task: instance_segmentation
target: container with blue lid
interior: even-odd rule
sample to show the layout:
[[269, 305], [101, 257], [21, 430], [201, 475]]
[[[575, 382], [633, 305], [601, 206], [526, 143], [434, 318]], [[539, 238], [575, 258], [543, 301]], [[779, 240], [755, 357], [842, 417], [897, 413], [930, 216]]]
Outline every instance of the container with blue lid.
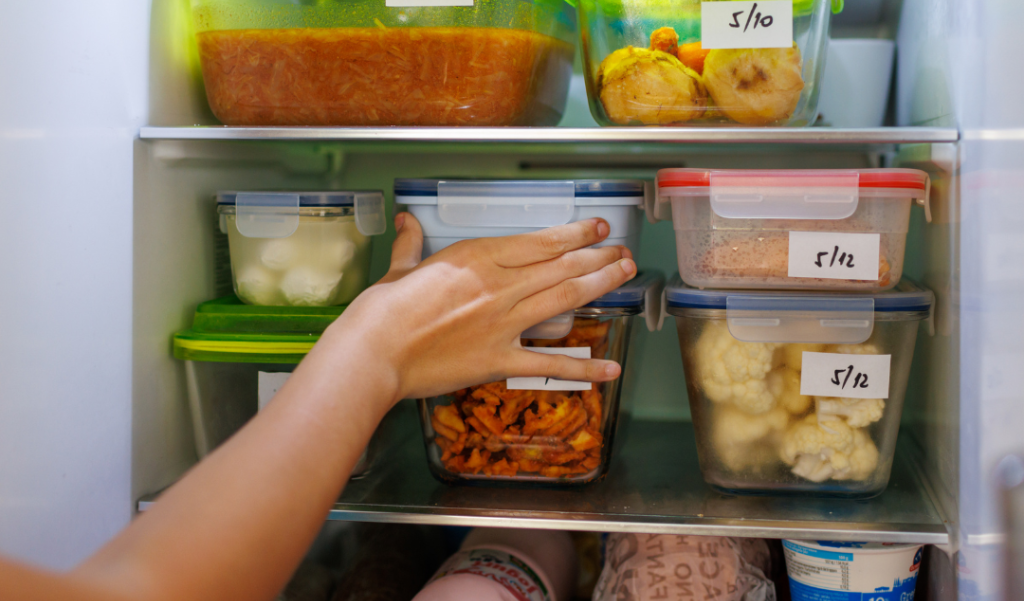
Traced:
[[610, 236], [598, 246], [625, 245], [637, 256], [645, 195], [644, 182], [637, 180], [477, 180], [443, 179], [396, 179], [394, 186], [396, 204], [404, 205], [421, 223], [424, 233], [424, 253], [425, 257], [458, 241], [467, 239], [513, 235], [596, 217], [604, 218], [610, 225]]
[[386, 226], [383, 192], [379, 191], [280, 191], [236, 192], [218, 192], [217, 199], [221, 231], [228, 236], [234, 289], [238, 297], [247, 304], [277, 306], [330, 306], [348, 303], [368, 285], [370, 250], [369, 236], [384, 233]]
[[436, 478], [448, 483], [534, 484], [556, 486], [587, 484], [601, 478], [607, 472], [623, 389], [630, 386], [633, 376], [628, 357], [635, 317], [646, 317], [649, 330], [656, 328], [663, 279], [659, 273], [640, 274], [627, 284], [575, 311], [562, 334], [538, 336], [529, 330], [522, 335], [523, 347], [540, 353], [615, 360], [623, 367], [623, 377], [604, 383], [569, 382], [541, 376], [515, 378], [473, 386], [444, 395], [418, 400], [428, 464]]
[[930, 322], [934, 301], [933, 293], [904, 278], [892, 290], [868, 294], [825, 292], [700, 290], [687, 286], [677, 277], [665, 288], [661, 318], [675, 317], [701, 468], [706, 482], [727, 493], [822, 495], [865, 498], [880, 494], [888, 482], [905, 393], [920, 321]]

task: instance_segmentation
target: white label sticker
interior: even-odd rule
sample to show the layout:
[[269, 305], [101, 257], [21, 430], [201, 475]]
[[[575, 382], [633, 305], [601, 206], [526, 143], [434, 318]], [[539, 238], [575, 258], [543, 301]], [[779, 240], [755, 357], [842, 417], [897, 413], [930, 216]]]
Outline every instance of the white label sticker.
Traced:
[[804, 232], [790, 231], [789, 238], [788, 277], [875, 281], [879, 279], [880, 234], [860, 234], [825, 232]]
[[840, 398], [887, 399], [889, 394], [891, 355], [866, 355], [810, 352], [803, 352], [800, 391], [802, 395]]
[[434, 7], [465, 6], [471, 7], [474, 6], [474, 0], [386, 0], [386, 6], [387, 8]]
[[701, 45], [705, 49], [789, 48], [793, 46], [793, 0], [762, 0], [758, 1], [702, 1], [701, 30]]
[[287, 372], [282, 373], [278, 372], [261, 372], [258, 373], [258, 410], [262, 410], [289, 378], [292, 374]]
[[[508, 379], [506, 385], [508, 390], [537, 390], [560, 391], [583, 391], [592, 389], [592, 384], [588, 382], [565, 380], [555, 378], [537, 377], [514, 377]], [[546, 354], [558, 354], [580, 359], [591, 359], [591, 347], [565, 347], [561, 348], [549, 347], [525, 347], [526, 350]]]

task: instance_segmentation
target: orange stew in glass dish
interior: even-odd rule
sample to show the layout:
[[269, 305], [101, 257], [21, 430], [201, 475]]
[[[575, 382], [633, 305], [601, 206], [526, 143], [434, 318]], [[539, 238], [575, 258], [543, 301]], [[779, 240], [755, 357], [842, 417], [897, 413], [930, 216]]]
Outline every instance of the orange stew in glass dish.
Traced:
[[570, 44], [531, 31], [499, 28], [384, 27], [378, 28], [325, 28], [257, 29], [208, 31], [197, 34], [208, 100], [216, 117], [228, 125], [347, 125], [355, 126], [408, 125], [554, 125], [559, 120], [573, 54]]

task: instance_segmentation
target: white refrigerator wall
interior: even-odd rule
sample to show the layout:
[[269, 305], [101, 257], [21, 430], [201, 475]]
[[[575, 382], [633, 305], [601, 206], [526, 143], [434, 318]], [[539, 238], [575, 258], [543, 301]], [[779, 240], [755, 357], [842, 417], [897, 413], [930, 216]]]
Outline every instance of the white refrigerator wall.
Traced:
[[1021, 193], [1024, 188], [1024, 111], [1020, 110], [1024, 87], [1019, 58], [1024, 54], [1024, 4], [1018, 0], [904, 0], [899, 39], [899, 95], [898, 120], [900, 124], [958, 124], [963, 141], [955, 160], [960, 176], [959, 285], [954, 299], [960, 316], [960, 406], [957, 535], [959, 551], [956, 561], [959, 582], [957, 594], [962, 599], [1002, 599], [1004, 527], [996, 475], [998, 462], [1009, 453], [1024, 453], [1024, 316], [1020, 299], [1024, 289], [1024, 221]]
[[103, 543], [130, 520], [131, 401], [133, 141], [147, 117], [149, 5], [135, 0], [97, 0], [88, 2], [40, 1], [5, 3], [0, 39], [0, 227], [0, 383], [0, 551], [43, 566], [68, 568]]

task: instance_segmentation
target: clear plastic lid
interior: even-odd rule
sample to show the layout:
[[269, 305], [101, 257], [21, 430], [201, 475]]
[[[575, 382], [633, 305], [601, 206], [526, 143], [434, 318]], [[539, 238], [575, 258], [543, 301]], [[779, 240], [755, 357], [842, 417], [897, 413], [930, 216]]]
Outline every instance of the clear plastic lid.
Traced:
[[567, 335], [573, 326], [575, 315], [591, 316], [594, 309], [609, 313], [614, 312], [623, 315], [643, 315], [646, 319], [648, 327], [652, 332], [656, 329], [661, 310], [660, 303], [664, 277], [660, 272], [644, 272], [638, 274], [635, 278], [613, 291], [574, 311], [569, 311], [542, 322], [523, 332], [521, 338], [548, 339], [560, 339]]
[[235, 224], [238, 232], [247, 237], [258, 238], [281, 238], [291, 236], [298, 228], [300, 209], [321, 208], [353, 207], [356, 225], [361, 233], [368, 236], [382, 234], [386, 229], [385, 209], [383, 192], [379, 190], [357, 191], [223, 191], [217, 193], [218, 208], [233, 206], [236, 217]]
[[[462, 180], [454, 179], [396, 179], [394, 185], [395, 196], [419, 196], [423, 197], [438, 196], [438, 185], [443, 182], [452, 183], [458, 182], [485, 186], [494, 185], [496, 189], [505, 184], [541, 184], [562, 183], [561, 181], [547, 180]], [[571, 180], [574, 188], [574, 197], [579, 198], [604, 198], [643, 197], [644, 191], [643, 182], [638, 180], [625, 180], [595, 179], [593, 180]], [[627, 204], [641, 204], [638, 202], [631, 202]], [[415, 201], [407, 200], [406, 205]], [[434, 204], [428, 201], [422, 204]]]
[[743, 170], [663, 169], [657, 173], [655, 213], [658, 218], [664, 218], [657, 205], [679, 197], [707, 197], [714, 213], [720, 217], [738, 219], [846, 219], [855, 213], [861, 197], [896, 201], [915, 200], [926, 208], [926, 217], [930, 222], [930, 211], [927, 202], [930, 191], [930, 178], [924, 171], [909, 169], [817, 170]]
[[689, 316], [700, 310], [724, 310], [728, 329], [735, 339], [748, 342], [858, 344], [871, 338], [876, 321], [905, 321], [928, 320], [929, 331], [933, 331], [932, 319], [934, 294], [904, 277], [893, 289], [884, 292], [857, 294], [836, 292], [749, 291], [700, 290], [686, 285], [677, 275], [666, 288], [659, 324], [659, 329], [667, 316]]

